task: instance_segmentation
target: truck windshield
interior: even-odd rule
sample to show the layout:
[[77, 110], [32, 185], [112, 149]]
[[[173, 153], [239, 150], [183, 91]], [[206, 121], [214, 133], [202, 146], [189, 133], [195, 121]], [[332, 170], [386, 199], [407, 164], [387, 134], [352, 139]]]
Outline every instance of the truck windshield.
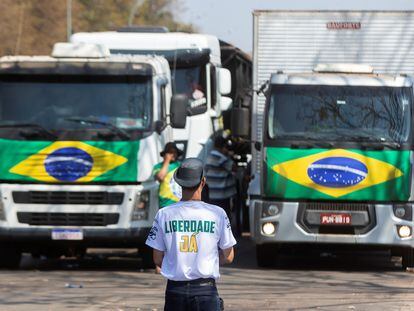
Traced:
[[407, 87], [334, 86], [318, 85], [286, 85], [272, 87], [268, 118], [268, 134], [271, 139], [286, 140], [323, 140], [353, 142], [369, 141], [401, 143], [407, 142], [410, 136], [412, 112], [412, 89]]
[[204, 66], [199, 66], [195, 67], [179, 67], [172, 71], [172, 78], [173, 94], [185, 94], [189, 97], [191, 101], [197, 101], [201, 102], [206, 103], [206, 88], [205, 90], [206, 83]]
[[[141, 131], [149, 128], [151, 123], [152, 105], [152, 86], [150, 77], [140, 76], [70, 75], [5, 75], [0, 77], [0, 123], [5, 129], [8, 125], [25, 124], [34, 124], [48, 130], [77, 130], [86, 129], [117, 128], [125, 130], [136, 130]], [[86, 122], [74, 122], [74, 118]]]

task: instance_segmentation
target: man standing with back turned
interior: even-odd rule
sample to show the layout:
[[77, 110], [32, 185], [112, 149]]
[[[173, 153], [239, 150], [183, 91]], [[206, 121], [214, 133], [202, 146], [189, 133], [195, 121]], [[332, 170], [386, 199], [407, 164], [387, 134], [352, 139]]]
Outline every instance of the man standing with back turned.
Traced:
[[203, 163], [199, 159], [190, 158], [183, 161], [182, 165], [177, 169], [174, 175], [175, 180], [182, 188], [182, 200], [158, 211], [152, 228], [147, 240], [146, 244], [153, 248], [154, 263], [161, 268], [161, 274], [168, 280], [165, 298], [165, 305], [164, 310], [198, 310], [213, 311], [220, 310], [220, 301], [215, 282], [219, 277], [219, 263], [232, 263], [234, 256], [233, 247], [236, 243], [232, 233], [228, 217], [222, 208], [201, 201], [201, 193], [206, 181], [203, 172]]

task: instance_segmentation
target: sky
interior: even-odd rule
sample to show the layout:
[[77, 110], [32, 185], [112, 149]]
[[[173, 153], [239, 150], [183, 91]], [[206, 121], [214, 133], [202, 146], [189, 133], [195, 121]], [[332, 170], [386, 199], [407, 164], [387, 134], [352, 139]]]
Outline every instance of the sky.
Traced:
[[252, 48], [252, 11], [256, 9], [274, 9], [297, 10], [325, 10], [323, 9], [335, 10], [414, 10], [414, 0], [181, 0], [185, 9], [181, 14], [181, 19], [187, 22], [194, 24], [201, 33], [206, 33], [214, 35], [237, 46], [247, 52], [251, 52]]

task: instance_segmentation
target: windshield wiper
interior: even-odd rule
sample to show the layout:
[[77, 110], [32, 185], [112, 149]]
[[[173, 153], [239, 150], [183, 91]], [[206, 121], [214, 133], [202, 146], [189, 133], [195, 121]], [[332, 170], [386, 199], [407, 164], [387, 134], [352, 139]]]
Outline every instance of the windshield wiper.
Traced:
[[311, 148], [314, 146], [321, 147], [319, 148], [325, 149], [329, 149], [333, 148], [334, 144], [330, 142], [324, 141], [320, 141], [312, 140], [312, 138], [305, 137], [303, 141], [293, 142], [291, 144], [291, 148], [297, 149], [303, 147], [307, 148]]
[[375, 140], [370, 140], [368, 141], [364, 139], [364, 140], [357, 142], [368, 143], [371, 145], [363, 145], [364, 148], [367, 148], [372, 147], [376, 149], [383, 149], [386, 147], [390, 149], [399, 149], [401, 148], [401, 144], [396, 142], [387, 141]]
[[[388, 141], [383, 138], [378, 138], [373, 134], [361, 132], [355, 134], [355, 132], [350, 130], [344, 131], [342, 128], [341, 131], [337, 131], [333, 134], [335, 135], [339, 138], [343, 139], [347, 139], [360, 143], [374, 144], [373, 148], [378, 149], [383, 149], [386, 147], [392, 149], [397, 149], [401, 148], [401, 144], [395, 141]], [[362, 147], [368, 148], [371, 146], [365, 145]]]
[[31, 123], [12, 123], [6, 124], [8, 123], [4, 124], [0, 124], [0, 128], [35, 128], [39, 130], [40, 131], [34, 133], [41, 134], [45, 134], [50, 138], [55, 139], [53, 140], [57, 139], [57, 136], [39, 124]]
[[[363, 143], [374, 144], [374, 148], [379, 149], [383, 149], [386, 147], [392, 149], [399, 149], [401, 148], [401, 144], [397, 142], [393, 141], [388, 141], [383, 138], [378, 138], [367, 134], [363, 135], [359, 134], [354, 136], [350, 136], [350, 138], [355, 140], [355, 141], [359, 143]], [[364, 145], [364, 147], [369, 147], [371, 146]]]
[[290, 135], [282, 136], [284, 140], [291, 140], [290, 144], [290, 148], [295, 149], [301, 149], [305, 148], [308, 149], [313, 147], [313, 143], [312, 138], [306, 135], [305, 135], [293, 134], [295, 135]]
[[131, 137], [127, 132], [111, 123], [94, 119], [90, 118], [72, 117], [70, 118], [65, 118], [64, 120], [66, 121], [79, 123], [84, 124], [94, 124], [101, 125], [112, 130], [114, 132], [120, 137], [124, 139], [128, 139], [128, 141]]
[[[365, 148], [384, 149], [384, 148], [395, 149], [401, 149], [401, 144], [397, 142], [393, 141], [388, 141], [378, 138], [367, 133], [362, 133], [355, 134], [355, 131], [344, 131], [327, 131], [323, 132], [324, 136], [329, 136], [333, 139], [334, 138], [348, 141], [352, 142], [359, 143]], [[323, 141], [323, 137], [315, 137], [307, 133], [301, 134], [291, 134], [282, 137], [285, 139], [300, 140], [291, 143], [291, 148], [299, 148], [303, 147], [308, 148], [315, 146], [328, 149], [333, 148], [334, 144], [327, 139], [329, 137], [326, 137]]]

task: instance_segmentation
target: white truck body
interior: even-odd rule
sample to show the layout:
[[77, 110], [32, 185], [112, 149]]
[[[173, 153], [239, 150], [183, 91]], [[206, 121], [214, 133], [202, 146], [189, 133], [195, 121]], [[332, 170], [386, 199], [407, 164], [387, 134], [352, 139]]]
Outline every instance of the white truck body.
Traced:
[[[381, 136], [355, 137], [374, 124], [366, 125], [363, 120], [339, 140], [337, 136], [322, 136], [322, 131], [332, 130], [346, 133], [336, 121], [328, 122], [332, 112], [333, 120], [338, 116], [359, 119], [346, 111], [351, 106], [361, 110], [360, 116], [365, 113], [364, 106], [371, 99], [373, 111], [385, 103], [378, 93], [403, 91], [405, 98], [395, 102], [402, 115], [408, 105], [412, 110], [413, 82], [410, 76], [414, 74], [414, 12], [346, 11], [255, 11], [253, 15], [254, 24], [253, 75], [254, 89], [260, 89], [263, 84], [268, 83], [268, 91], [254, 94], [252, 121], [252, 140], [263, 147], [253, 149], [252, 172], [254, 178], [250, 185], [250, 221], [251, 235], [257, 246], [258, 265], [268, 265], [270, 261], [275, 259], [275, 249], [271, 250], [272, 245], [325, 243], [323, 244], [358, 245], [388, 248], [403, 256], [403, 266], [413, 266], [413, 227], [412, 210], [413, 190], [411, 168], [413, 157], [409, 138], [402, 144], [388, 145], [391, 151], [407, 169], [404, 173], [404, 181], [398, 187], [383, 181], [384, 188], [363, 192], [342, 181], [347, 171], [359, 175], [351, 184], [358, 183], [374, 171], [374, 167], [363, 172], [338, 163], [344, 161], [367, 163], [372, 154], [382, 155], [380, 151], [368, 153], [373, 147], [359, 143], [365, 139], [384, 142], [388, 139]], [[412, 124], [409, 112], [403, 119], [397, 118], [394, 124]], [[404, 198], [393, 195], [405, 191]], [[359, 157], [354, 151], [364, 154], [365, 158]], [[371, 92], [368, 99], [361, 93]], [[395, 211], [401, 206], [401, 215]], [[310, 120], [315, 123], [305, 125]]]
[[[378, 74], [414, 74], [414, 11], [408, 11], [275, 11], [257, 11], [253, 12], [254, 33], [253, 60], [253, 89], [259, 89], [261, 85], [270, 79], [270, 75], [279, 71], [286, 73], [312, 72], [318, 64], [364, 64], [372, 66]], [[265, 101], [263, 94], [254, 94], [253, 119], [252, 118], [253, 135], [252, 139], [260, 141], [262, 136], [263, 116]], [[253, 164], [255, 171], [260, 171], [260, 155], [256, 154]]]
[[[117, 111], [115, 106], [115, 119], [123, 124], [122, 129], [129, 134], [131, 139], [117, 139], [118, 132], [102, 132], [102, 126], [91, 126], [94, 134], [90, 134], [87, 126], [84, 133], [88, 139], [73, 139], [74, 132], [70, 128], [63, 134], [56, 134], [56, 140], [41, 142], [46, 147], [39, 153], [33, 150], [34, 157], [47, 157], [40, 163], [29, 154], [31, 168], [26, 172], [6, 168], [2, 174], [0, 186], [1, 197], [0, 220], [0, 246], [9, 249], [12, 242], [14, 251], [26, 251], [37, 253], [47, 252], [67, 244], [81, 248], [97, 246], [120, 247], [142, 247], [152, 224], [153, 219], [158, 209], [158, 184], [152, 176], [152, 167], [161, 161], [160, 153], [165, 143], [172, 140], [172, 130], [169, 125], [160, 133], [156, 133], [152, 124], [143, 132], [135, 132], [134, 128], [128, 127], [144, 120], [124, 119], [125, 112]], [[67, 75], [75, 74], [80, 78], [96, 70], [97, 74], [108, 79], [106, 87], [112, 87], [111, 82], [114, 75], [122, 78], [127, 71], [132, 79], [145, 69], [145, 84], [150, 102], [144, 102], [141, 108], [129, 107], [130, 111], [149, 107], [147, 118], [153, 123], [159, 120], [164, 120], [169, 113], [171, 94], [170, 70], [168, 63], [163, 57], [138, 55], [132, 56], [104, 54], [92, 48], [89, 52], [82, 45], [63, 44], [60, 49], [55, 50], [55, 57], [45, 56], [12, 56], [0, 58], [0, 84], [7, 83], [10, 76], [18, 77], [15, 86], [23, 79], [29, 79], [34, 74], [49, 75], [53, 82], [56, 76], [66, 76], [61, 70], [67, 70]], [[123, 173], [117, 177], [96, 179], [105, 174], [104, 169], [98, 167], [93, 176], [86, 174], [85, 179], [65, 179], [65, 174], [73, 173], [76, 163], [90, 165], [82, 159], [72, 155], [49, 158], [56, 151], [67, 149], [80, 149], [89, 154], [100, 152], [91, 162], [97, 165], [109, 165], [108, 174], [117, 170], [112, 164], [129, 144], [138, 146], [130, 152], [123, 155], [122, 163], [136, 163], [131, 166], [131, 178], [123, 178]], [[91, 87], [82, 88], [82, 82], [77, 82], [79, 100], [84, 100], [81, 96], [96, 96], [96, 101], [91, 105], [97, 116], [100, 110], [95, 107], [102, 104], [104, 99], [99, 99], [99, 94], [94, 94]], [[73, 96], [64, 87], [58, 90], [54, 89], [48, 92], [60, 92], [61, 96], [53, 103], [58, 108], [70, 108], [64, 94], [68, 97]], [[8, 138], [3, 129], [2, 143], [36, 144], [39, 139]], [[60, 161], [66, 163], [68, 169], [60, 175], [47, 167]], [[39, 95], [42, 87], [47, 91], [48, 81], [43, 84], [30, 84], [27, 89]], [[30, 123], [33, 115], [19, 115], [19, 122]], [[20, 157], [20, 151], [11, 149], [6, 157]], [[6, 107], [10, 111], [10, 106], [3, 97], [0, 101], [4, 114]], [[19, 100], [19, 94], [12, 94], [8, 99], [13, 106], [13, 99]], [[44, 98], [33, 98], [32, 105], [36, 105]], [[74, 122], [82, 126], [88, 125], [88, 118], [86, 121]], [[112, 74], [108, 66], [112, 66], [117, 74]], [[115, 216], [111, 222], [105, 215]], [[131, 83], [131, 90], [140, 88]], [[21, 130], [16, 123], [17, 137]], [[109, 152], [108, 148], [120, 144]], [[74, 47], [76, 54], [69, 54]], [[69, 53], [68, 58], [59, 54]], [[23, 195], [17, 200], [16, 193]], [[40, 73], [35, 70], [49, 70]], [[70, 114], [63, 117], [75, 117]], [[120, 105], [121, 99], [115, 105]], [[82, 131], [83, 127], [75, 129]], [[130, 97], [131, 101], [136, 97]]]
[[[231, 86], [230, 75], [227, 69], [221, 68], [220, 44], [218, 39], [214, 36], [201, 34], [175, 33], [116, 32], [79, 33], [72, 35], [71, 42], [81, 42], [103, 44], [107, 46], [113, 54], [137, 54], [162, 55], [169, 60], [173, 82], [173, 94], [185, 91], [193, 101], [191, 104], [192, 108], [202, 108], [187, 118], [186, 129], [173, 129], [174, 139], [180, 148], [184, 149], [186, 157], [199, 157], [204, 160], [210, 147], [209, 138], [218, 130], [222, 129], [222, 123], [220, 119], [222, 110], [227, 110], [231, 104], [231, 99], [222, 95], [230, 94]], [[191, 91], [191, 79], [201, 85], [202, 95], [197, 95]], [[182, 87], [175, 90], [174, 85], [175, 79]], [[194, 80], [195, 71], [190, 72], [192, 68], [201, 74]], [[184, 54], [185, 60], [179, 61]], [[188, 84], [185, 79], [190, 79]], [[189, 62], [188, 57], [193, 59]], [[201, 56], [196, 56], [197, 52]]]

